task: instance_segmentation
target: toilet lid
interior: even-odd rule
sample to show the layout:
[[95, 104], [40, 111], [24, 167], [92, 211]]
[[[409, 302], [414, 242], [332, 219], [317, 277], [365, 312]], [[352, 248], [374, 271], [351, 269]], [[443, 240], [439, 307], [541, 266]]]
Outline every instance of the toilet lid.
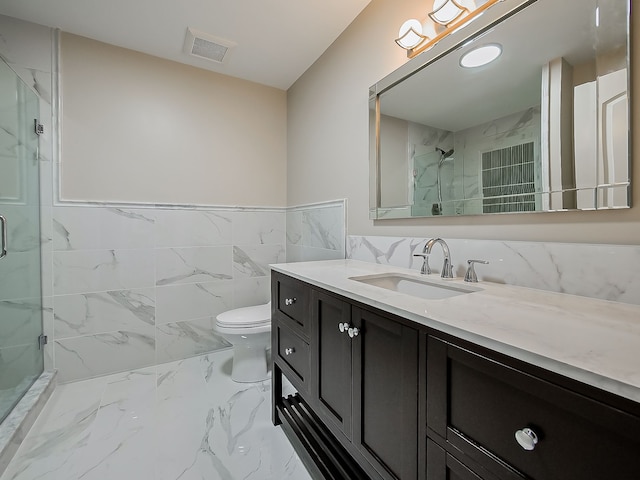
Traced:
[[219, 326], [226, 327], [242, 327], [262, 325], [271, 321], [271, 304], [269, 303], [261, 305], [241, 308], [230, 310], [217, 315], [216, 322]]

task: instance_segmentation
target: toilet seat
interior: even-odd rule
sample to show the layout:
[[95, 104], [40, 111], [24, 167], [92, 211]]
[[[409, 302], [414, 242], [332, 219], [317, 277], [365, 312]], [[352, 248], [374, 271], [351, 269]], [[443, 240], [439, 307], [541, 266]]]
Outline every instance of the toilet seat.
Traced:
[[270, 326], [271, 322], [271, 301], [269, 303], [261, 305], [235, 309], [221, 313], [216, 318], [216, 325], [225, 329], [252, 329], [256, 327]]

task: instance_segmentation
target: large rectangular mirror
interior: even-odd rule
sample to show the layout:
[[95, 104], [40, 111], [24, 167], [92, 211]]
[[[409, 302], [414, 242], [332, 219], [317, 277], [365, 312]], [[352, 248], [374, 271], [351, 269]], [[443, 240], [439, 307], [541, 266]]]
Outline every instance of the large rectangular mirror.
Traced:
[[[371, 213], [372, 219], [626, 208], [630, 206], [629, 37], [630, 9], [629, 0], [504, 0], [487, 9], [484, 14], [414, 58], [370, 89]], [[484, 45], [498, 45], [502, 54], [490, 64], [466, 69], [460, 59], [468, 52]]]

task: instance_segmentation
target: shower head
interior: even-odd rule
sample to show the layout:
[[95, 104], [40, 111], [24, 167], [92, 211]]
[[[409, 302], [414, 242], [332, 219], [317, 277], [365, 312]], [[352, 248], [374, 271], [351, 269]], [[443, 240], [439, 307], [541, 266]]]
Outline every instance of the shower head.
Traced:
[[441, 155], [441, 159], [443, 160], [448, 158], [452, 156], [454, 152], [454, 150], [453, 148], [448, 151], [445, 152], [444, 150], [438, 147], [436, 147], [436, 149]]

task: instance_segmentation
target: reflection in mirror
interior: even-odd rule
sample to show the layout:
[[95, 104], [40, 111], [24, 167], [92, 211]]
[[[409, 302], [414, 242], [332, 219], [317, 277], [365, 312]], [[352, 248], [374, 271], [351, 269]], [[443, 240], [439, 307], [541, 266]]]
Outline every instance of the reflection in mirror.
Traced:
[[[629, 150], [628, 53], [629, 5], [627, 0], [544, 0], [530, 1], [504, 0], [473, 22], [469, 32], [457, 31], [450, 47], [438, 45], [407, 63], [400, 82], [396, 72], [372, 87], [371, 153], [372, 218], [387, 218], [623, 208], [629, 206]], [[484, 45], [500, 46], [498, 58], [485, 65], [468, 68], [461, 66], [462, 56]]]

